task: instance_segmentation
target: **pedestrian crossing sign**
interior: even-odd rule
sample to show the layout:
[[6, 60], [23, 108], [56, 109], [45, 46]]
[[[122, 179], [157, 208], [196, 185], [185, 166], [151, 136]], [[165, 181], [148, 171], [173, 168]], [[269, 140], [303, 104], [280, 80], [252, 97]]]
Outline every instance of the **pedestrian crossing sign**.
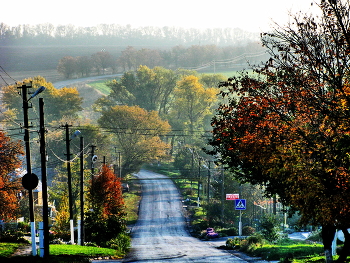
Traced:
[[246, 199], [236, 199], [235, 202], [235, 210], [246, 210]]

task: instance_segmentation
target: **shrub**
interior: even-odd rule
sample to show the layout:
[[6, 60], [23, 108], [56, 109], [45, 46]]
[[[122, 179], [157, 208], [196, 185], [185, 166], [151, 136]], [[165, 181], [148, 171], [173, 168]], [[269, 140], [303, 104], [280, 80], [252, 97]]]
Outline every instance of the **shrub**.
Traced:
[[127, 253], [131, 246], [131, 240], [130, 236], [124, 233], [120, 233], [117, 237], [107, 242], [107, 246], [110, 248], [117, 250], [123, 254]]
[[217, 231], [221, 234], [223, 234], [229, 236], [236, 236], [238, 235], [238, 231], [237, 228], [233, 227], [225, 229], [221, 229], [220, 231]]
[[0, 242], [20, 243], [30, 243], [22, 236], [24, 236], [23, 232], [10, 229], [11, 230], [2, 231], [1, 234], [0, 238]]
[[244, 239], [238, 238], [240, 237], [237, 237], [233, 238], [228, 238], [226, 241], [226, 247], [229, 249], [239, 249], [243, 240]]
[[244, 228], [243, 226], [242, 233], [244, 236], [249, 236], [255, 233], [256, 232], [255, 228], [254, 228], [250, 226], [245, 226]]
[[252, 235], [247, 238], [247, 244], [251, 245], [252, 244], [263, 244], [264, 242], [264, 237], [259, 233], [255, 233], [257, 234]]
[[264, 238], [270, 242], [272, 242], [278, 239], [279, 237], [278, 223], [276, 217], [272, 215], [265, 215], [262, 220], [261, 223], [261, 228], [262, 228], [261, 232]]

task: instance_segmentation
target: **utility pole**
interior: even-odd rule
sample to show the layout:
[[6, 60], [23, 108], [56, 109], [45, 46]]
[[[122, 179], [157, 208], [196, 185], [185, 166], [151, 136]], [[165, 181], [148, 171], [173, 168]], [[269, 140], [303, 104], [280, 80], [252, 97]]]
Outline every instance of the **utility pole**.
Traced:
[[84, 244], [84, 138], [82, 137], [80, 137], [80, 221], [80, 245], [83, 246]]
[[[22, 94], [23, 105], [24, 125], [24, 139], [26, 152], [26, 156], [27, 174], [31, 176], [32, 176], [31, 161], [30, 143], [29, 130], [29, 126], [28, 109], [32, 106], [29, 106], [27, 94], [27, 89], [32, 87], [31, 82], [29, 85], [23, 84], [21, 88], [22, 90], [21, 94]], [[33, 194], [32, 189], [28, 189], [29, 197], [29, 212], [30, 216], [31, 232], [32, 254], [34, 256], [38, 255], [37, 254], [36, 249], [35, 230], [34, 209], [33, 198]]]
[[208, 173], [208, 177], [207, 188], [207, 203], [209, 206], [210, 196], [210, 181], [211, 177], [210, 166], [211, 161], [209, 159], [208, 164], [208, 171], [207, 169]]
[[222, 207], [221, 212], [222, 224], [224, 221], [224, 211], [225, 207], [224, 204], [225, 196], [225, 192], [224, 175], [223, 165], [221, 165], [221, 203]]
[[67, 123], [63, 126], [65, 127], [66, 135], [66, 153], [67, 151], [66, 157], [67, 165], [68, 185], [69, 207], [70, 223], [71, 245], [72, 244], [74, 244], [74, 227], [73, 208], [72, 188], [72, 180], [70, 160], [70, 146], [69, 127], [72, 126], [67, 124], [69, 123]]
[[44, 251], [43, 255], [41, 254], [40, 253], [40, 257], [48, 258], [49, 256], [49, 236], [48, 213], [48, 206], [47, 183], [47, 172], [46, 161], [47, 163], [46, 156], [47, 156], [46, 151], [45, 132], [46, 134], [44, 123], [44, 105], [43, 98], [39, 98], [39, 105], [40, 127], [40, 145], [41, 163], [42, 185], [42, 190], [43, 210], [43, 214], [44, 240]]
[[200, 205], [200, 184], [201, 174], [200, 176], [201, 170], [201, 159], [198, 154], [198, 163], [199, 161], [198, 166], [198, 185], [197, 200], [197, 207], [201, 206]]
[[121, 153], [119, 150], [118, 155], [118, 161], [119, 175], [121, 181], [122, 179], [122, 174], [121, 159]]

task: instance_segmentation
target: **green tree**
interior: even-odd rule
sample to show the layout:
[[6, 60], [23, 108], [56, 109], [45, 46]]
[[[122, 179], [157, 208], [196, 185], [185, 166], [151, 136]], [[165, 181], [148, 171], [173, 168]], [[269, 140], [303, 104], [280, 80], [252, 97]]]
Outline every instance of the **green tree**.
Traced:
[[58, 66], [57, 67], [57, 71], [61, 74], [67, 79], [71, 78], [76, 72], [77, 70], [77, 59], [73, 57], [69, 56], [66, 56], [59, 60]]
[[200, 84], [198, 77], [193, 76], [187, 76], [178, 82], [177, 86], [174, 92], [174, 100], [171, 109], [171, 123], [173, 127], [180, 127], [188, 131], [192, 134], [196, 130], [201, 130], [203, 126], [203, 121], [206, 116], [211, 114], [211, 108], [216, 100], [216, 95], [218, 91], [216, 88], [209, 88], [205, 89], [202, 84]]
[[123, 175], [138, 171], [143, 164], [166, 156], [166, 150], [168, 149], [168, 145], [161, 140], [160, 135], [165, 135], [170, 130], [170, 126], [166, 121], [162, 121], [155, 110], [149, 112], [137, 106], [114, 106], [108, 110], [102, 111], [102, 116], [99, 118], [98, 122], [101, 128], [109, 131], [114, 134], [116, 144], [121, 153], [123, 162], [122, 167]]
[[112, 55], [107, 51], [101, 51], [92, 55], [92, 61], [93, 65], [96, 70], [98, 75], [102, 74], [100, 73], [104, 74], [106, 69], [113, 66], [114, 60]]
[[[45, 108], [45, 118], [46, 122], [51, 122], [51, 121], [60, 119], [65, 116], [69, 116], [73, 118], [77, 117], [77, 113], [82, 110], [82, 103], [83, 99], [76, 88], [68, 88], [56, 89], [51, 83], [46, 81], [46, 79], [40, 76], [38, 76], [31, 79], [25, 79], [19, 84], [32, 82], [32, 88], [31, 92], [33, 92], [42, 86], [46, 87], [44, 92], [40, 93], [40, 97], [44, 98]], [[22, 115], [22, 111], [17, 110], [22, 108], [23, 104], [21, 96], [18, 95], [19, 90], [16, 85], [11, 85], [4, 88], [3, 91], [2, 101], [4, 106], [10, 111], [10, 114], [14, 114], [18, 119], [23, 119]], [[29, 115], [31, 119], [37, 118], [38, 107], [38, 103], [33, 103], [32, 105], [35, 111], [29, 111]]]

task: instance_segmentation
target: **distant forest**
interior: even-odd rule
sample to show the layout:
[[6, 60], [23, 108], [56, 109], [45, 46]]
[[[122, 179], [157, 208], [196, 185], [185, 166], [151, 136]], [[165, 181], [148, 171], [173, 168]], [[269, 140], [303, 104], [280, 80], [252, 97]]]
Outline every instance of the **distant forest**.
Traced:
[[192, 45], [201, 45], [214, 44], [218, 46], [244, 44], [250, 41], [255, 41], [259, 39], [259, 34], [245, 31], [238, 28], [218, 28], [202, 30], [193, 28], [189, 29], [174, 27], [164, 27], [160, 28], [151, 26], [134, 28], [129, 25], [124, 26], [116, 24], [102, 24], [92, 27], [77, 27], [73, 25], [63, 25], [55, 26], [51, 24], [25, 25], [20, 25], [12, 27], [0, 22], [0, 45], [63, 45], [92, 45], [155, 46], [161, 47], [170, 46], [183, 45], [187, 46]]
[[215, 65], [229, 67], [247, 62], [246, 57], [256, 56], [254, 63], [261, 60], [261, 54], [265, 52], [259, 41], [259, 34], [247, 32], [237, 28], [213, 29], [200, 30], [169, 27], [145, 27], [133, 28], [129, 25], [125, 26], [110, 24], [102, 24], [95, 27], [78, 27], [71, 25], [55, 26], [51, 24], [25, 25], [20, 25], [12, 27], [0, 22], [0, 65], [9, 71], [36, 71], [56, 69], [61, 59], [67, 57], [73, 57], [80, 60], [90, 59], [93, 54], [107, 52], [118, 65], [112, 67], [126, 69], [137, 68], [138, 63], [152, 67], [156, 65], [167, 67], [189, 67], [196, 68], [216, 60]]

